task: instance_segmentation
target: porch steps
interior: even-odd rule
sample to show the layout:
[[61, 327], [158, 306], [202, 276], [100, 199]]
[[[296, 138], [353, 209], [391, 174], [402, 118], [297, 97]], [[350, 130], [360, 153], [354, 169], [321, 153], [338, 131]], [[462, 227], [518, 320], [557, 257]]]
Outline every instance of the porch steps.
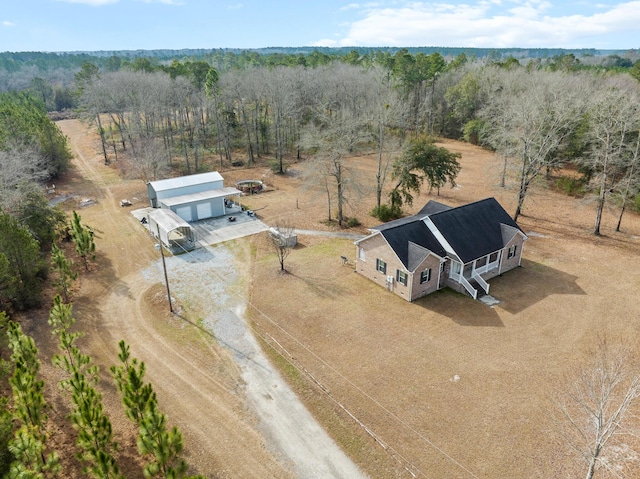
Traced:
[[484, 290], [478, 283], [478, 282], [473, 279], [468, 279], [469, 283], [477, 292], [476, 300], [480, 300], [482, 297], [486, 295], [485, 291]]

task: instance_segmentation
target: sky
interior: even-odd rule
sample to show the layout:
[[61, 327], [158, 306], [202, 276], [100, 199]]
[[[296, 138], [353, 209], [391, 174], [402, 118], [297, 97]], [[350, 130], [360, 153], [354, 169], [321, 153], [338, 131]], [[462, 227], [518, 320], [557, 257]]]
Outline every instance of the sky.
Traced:
[[381, 47], [435, 46], [440, 47], [527, 48], [589, 48], [622, 50], [640, 48], [640, 1], [593, 2], [578, 0], [547, 1], [543, 0], [456, 0], [429, 2], [397, 0], [384, 0], [360, 3], [334, 0], [0, 0], [0, 51], [100, 51], [202, 48], [242, 48], [320, 46], [341, 47], [358, 46]]

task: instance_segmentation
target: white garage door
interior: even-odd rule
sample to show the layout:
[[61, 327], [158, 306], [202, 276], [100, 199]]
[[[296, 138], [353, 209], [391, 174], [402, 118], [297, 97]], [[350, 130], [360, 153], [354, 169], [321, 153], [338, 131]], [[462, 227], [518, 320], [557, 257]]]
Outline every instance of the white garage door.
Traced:
[[199, 220], [209, 218], [212, 216], [212, 212], [211, 203], [207, 201], [207, 202], [197, 204], [197, 219]]
[[177, 207], [175, 211], [175, 213], [187, 222], [192, 221], [191, 206], [183, 206], [181, 207]]

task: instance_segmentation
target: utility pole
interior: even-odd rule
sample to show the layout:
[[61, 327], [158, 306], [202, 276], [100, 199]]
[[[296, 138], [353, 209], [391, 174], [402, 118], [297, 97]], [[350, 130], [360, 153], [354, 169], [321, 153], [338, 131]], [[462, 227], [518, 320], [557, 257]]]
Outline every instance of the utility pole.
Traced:
[[172, 305], [170, 290], [167, 272], [164, 252], [163, 249], [162, 241], [160, 237], [159, 223], [156, 223], [157, 228], [158, 240], [159, 242], [155, 245], [156, 249], [159, 249], [161, 253], [163, 269], [168, 298], [169, 304], [170, 313], [174, 313]]

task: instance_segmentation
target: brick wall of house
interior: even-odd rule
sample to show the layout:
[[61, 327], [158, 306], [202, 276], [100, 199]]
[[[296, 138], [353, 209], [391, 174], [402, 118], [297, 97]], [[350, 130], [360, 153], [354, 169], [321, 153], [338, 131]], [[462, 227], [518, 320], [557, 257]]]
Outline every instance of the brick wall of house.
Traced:
[[[411, 300], [415, 300], [437, 290], [438, 284], [438, 277], [440, 273], [440, 259], [431, 253], [416, 269], [414, 274], [409, 276], [411, 283]], [[430, 267], [431, 270], [431, 277], [429, 281], [422, 284], [420, 282], [421, 273]]]
[[[408, 281], [406, 286], [396, 281], [396, 269], [404, 270], [404, 267], [381, 234], [378, 234], [364, 241], [360, 242], [358, 246], [364, 250], [366, 259], [362, 260], [356, 253], [356, 271], [399, 296], [407, 300], [410, 300], [409, 288], [410, 282]], [[377, 257], [383, 260], [387, 263], [386, 273], [384, 274], [376, 270], [376, 261]], [[393, 283], [389, 286], [387, 280], [387, 276], [393, 276]]]
[[[521, 257], [523, 249], [524, 239], [519, 233], [510, 240], [504, 249], [503, 254], [502, 264], [500, 270], [500, 274], [510, 270], [520, 265]], [[514, 245], [516, 246], [516, 255], [512, 258], [508, 258], [508, 254], [509, 248]]]

